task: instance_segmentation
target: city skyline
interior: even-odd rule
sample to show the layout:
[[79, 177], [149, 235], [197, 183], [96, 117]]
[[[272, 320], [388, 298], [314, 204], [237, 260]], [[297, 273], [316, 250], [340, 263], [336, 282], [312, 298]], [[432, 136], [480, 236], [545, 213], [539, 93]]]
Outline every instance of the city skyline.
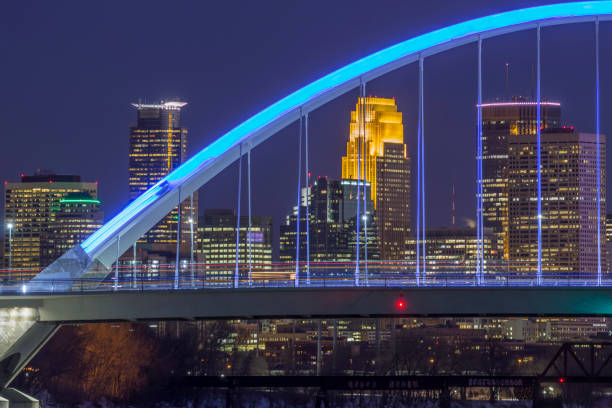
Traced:
[[[485, 195], [484, 227], [494, 233], [498, 242], [494, 243], [485, 238], [486, 248], [492, 248], [491, 253], [497, 254], [494, 258], [529, 261], [534, 262], [534, 253], [527, 257], [525, 250], [518, 256], [509, 254], [511, 238], [502, 226], [509, 224], [508, 217], [513, 212], [508, 210], [507, 203], [512, 201], [508, 195], [509, 177], [512, 160], [508, 155], [512, 150], [512, 146], [535, 134], [535, 104], [525, 99], [513, 97], [511, 101], [505, 102], [483, 103], [483, 110], [484, 179]], [[131, 165], [128, 181], [133, 199], [151, 186], [185, 159], [187, 129], [179, 125], [180, 121], [179, 117], [180, 109], [185, 106], [185, 102], [163, 102], [156, 104], [132, 104], [138, 111], [138, 123], [130, 127], [130, 149], [129, 153]], [[403, 142], [403, 131], [401, 121], [397, 121], [397, 117], [401, 118], [402, 114], [395, 110], [395, 99], [367, 97], [366, 104], [372, 104], [366, 109], [366, 139], [371, 156], [366, 160], [361, 160], [370, 166], [366, 174], [360, 176], [369, 178], [376, 185], [381, 170], [376, 170], [377, 161], [384, 164], [383, 145], [386, 153], [387, 145], [398, 146], [397, 151], [406, 155], [406, 148]], [[409, 227], [404, 228], [403, 244], [399, 245], [398, 255], [394, 258], [384, 258], [380, 237], [382, 233], [377, 221], [380, 217], [382, 202], [379, 198], [379, 209], [375, 208], [375, 199], [377, 194], [367, 183], [368, 212], [375, 217], [370, 222], [370, 259], [412, 259], [416, 253], [412, 247], [415, 241]], [[295, 242], [290, 244], [287, 237], [293, 232], [295, 241], [296, 215], [296, 207], [294, 206], [292, 215], [288, 214], [284, 223], [277, 224], [270, 222], [270, 234], [267, 239], [271, 248], [270, 259], [263, 263], [268, 263], [279, 258], [276, 254], [280, 251], [280, 261], [295, 261]], [[177, 213], [175, 210], [165, 218], [170, 221], [164, 228], [165, 232], [155, 232], [164, 238], [160, 240], [151, 239], [143, 249], [146, 238], [139, 240], [138, 250], [143, 252], [146, 259], [154, 259], [148, 257], [156, 253], [168, 262], [176, 251], [176, 228], [170, 225], [176, 225]], [[552, 102], [542, 102], [543, 140], [550, 137], [549, 133], [569, 132], [573, 134], [574, 127], [562, 126], [560, 103]], [[181, 222], [184, 228], [181, 237], [180, 257], [185, 257], [188, 252], [190, 222], [196, 234], [194, 252], [202, 254], [207, 252], [207, 248], [198, 247], [202, 241], [201, 232], [197, 226], [200, 215], [195, 215], [192, 219], [188, 201], [184, 201]], [[343, 227], [333, 227], [343, 229], [345, 247], [336, 249], [343, 251], [344, 255], [333, 251], [328, 255], [317, 255], [316, 250], [311, 253], [311, 260], [350, 260], [355, 258], [355, 236], [350, 237], [356, 227], [355, 219], [349, 222], [348, 217], [340, 222], [347, 224]], [[359, 125], [358, 113], [363, 100], [359, 97], [356, 110], [352, 111], [348, 138], [346, 139], [348, 156], [342, 156], [342, 174], [355, 179], [356, 165], [350, 172], [347, 157], [357, 158], [357, 135], [363, 131]], [[305, 225], [306, 202], [311, 200], [311, 189], [304, 184], [301, 195], [302, 214], [301, 219], [300, 257], [303, 261], [306, 257], [307, 229]], [[408, 170], [401, 170], [401, 174], [392, 186], [397, 187], [397, 181], [407, 182], [407, 192], [411, 190], [410, 179], [405, 179], [405, 174], [414, 173], [409, 157], [403, 156]], [[317, 237], [317, 232], [321, 227], [316, 225], [316, 216], [311, 215], [312, 230], [311, 237], [315, 245], [322, 239]], [[605, 205], [607, 201], [605, 196], [602, 200], [602, 236], [606, 234], [605, 223]], [[23, 233], [11, 219], [13, 242]], [[38, 266], [45, 266], [62, 254], [56, 251], [49, 255], [47, 261], [39, 263]], [[444, 236], [439, 233], [450, 226], [450, 222], [438, 230], [427, 228], [434, 233], [433, 246], [437, 245], [435, 235]], [[608, 264], [605, 247], [605, 239], [602, 240], [604, 270], [607, 271]], [[270, 216], [270, 221], [280, 215], [264, 211], [260, 214], [256, 212], [255, 217]], [[515, 190], [519, 191], [516, 183], [522, 183], [521, 175], [517, 173], [513, 182]], [[8, 252], [7, 230], [4, 230], [4, 253]], [[342, 189], [347, 189], [348, 180], [342, 180], [343, 187], [337, 184], [342, 198]], [[471, 250], [460, 257], [465, 260], [473, 256]], [[606, 153], [605, 144], [605, 135], [602, 134], [602, 152]], [[581, 144], [575, 147], [568, 145], [570, 151], [583, 149]], [[15, 266], [35, 267], [35, 263], [17, 264]], [[51, 174], [47, 175], [42, 174], [42, 178], [65, 177]], [[5, 188], [15, 189], [15, 183], [5, 183]], [[357, 199], [356, 189], [350, 193], [352, 199]], [[384, 182], [378, 181], [380, 191], [385, 188]], [[365, 242], [363, 224], [360, 242]], [[317, 182], [314, 178], [312, 186], [316, 192]], [[325, 244], [321, 249], [329, 250], [333, 248]], [[361, 258], [365, 259], [364, 248], [361, 248]], [[126, 251], [122, 259], [131, 259]], [[605, 177], [603, 177], [602, 191], [605, 191]], [[328, 205], [331, 200], [339, 200], [328, 195]], [[348, 202], [346, 197], [339, 199], [341, 203]], [[325, 222], [331, 215], [327, 215], [320, 219]], [[601, 165], [605, 175], [605, 158]], [[514, 210], [514, 214], [523, 213], [523, 210]], [[577, 266], [573, 269], [565, 267], [565, 271], [576, 270]], [[211, 208], [203, 208], [204, 215]], [[69, 249], [64, 244], [62, 253]], [[434, 260], [438, 249], [433, 249]], [[581, 166], [576, 172], [585, 172]], [[29, 182], [35, 176], [25, 177]], [[196, 210], [198, 201], [196, 197], [194, 201]], [[516, 243], [518, 235], [511, 239]], [[245, 238], [243, 237], [240, 245], [244, 245]], [[328, 184], [326, 175], [322, 180]], [[398, 219], [390, 224], [396, 226]], [[240, 219], [246, 218], [243, 211]], [[591, 160], [590, 156], [585, 156], [585, 160]], [[526, 227], [530, 223], [521, 221]], [[500, 211], [500, 205], [507, 205]], [[534, 244], [525, 242], [522, 246]], [[499, 188], [500, 181], [505, 187]], [[492, 141], [496, 141], [497, 145], [491, 145]], [[162, 225], [167, 221], [162, 221], [157, 225]], [[240, 263], [244, 263], [243, 253]], [[441, 259], [449, 259], [445, 254]], [[590, 260], [590, 269], [594, 261]], [[447, 207], [451, 208], [450, 199]], [[82, 240], [87, 235], [80, 235]], [[360, 194], [363, 201], [363, 190]], [[414, 210], [410, 215], [414, 218]], [[330, 228], [325, 226], [325, 232]], [[151, 231], [157, 231], [155, 226]], [[580, 242], [586, 242], [583, 237]], [[515, 248], [514, 253], [520, 253]], [[542, 148], [546, 149], [546, 142]], [[535, 222], [533, 216], [530, 221]], [[374, 251], [372, 246], [378, 247]], [[545, 265], [548, 269], [552, 265]], [[331, 177], [340, 177], [335, 174]], [[592, 233], [594, 228], [589, 227]], [[201, 260], [209, 262], [206, 258]], [[550, 173], [552, 178], [555, 173]], [[235, 212], [235, 207], [230, 211]], [[525, 272], [531, 267], [526, 267]], [[95, 194], [92, 198], [97, 199]], [[378, 196], [382, 197], [379, 191]], [[395, 171], [399, 171], [399, 166]]]
[[195, 406], [388, 406], [547, 405], [604, 406], [612, 404], [608, 385], [612, 371], [612, 212], [608, 212], [608, 137], [612, 130], [612, 0], [549, 4], [551, 0], [392, 1], [374, 8], [371, 1], [230, 3], [135, 1], [81, 2], [7, 4], [0, 15], [0, 50], [5, 58], [0, 74], [4, 98], [0, 99], [0, 182], [4, 178], [0, 217], [0, 406]]

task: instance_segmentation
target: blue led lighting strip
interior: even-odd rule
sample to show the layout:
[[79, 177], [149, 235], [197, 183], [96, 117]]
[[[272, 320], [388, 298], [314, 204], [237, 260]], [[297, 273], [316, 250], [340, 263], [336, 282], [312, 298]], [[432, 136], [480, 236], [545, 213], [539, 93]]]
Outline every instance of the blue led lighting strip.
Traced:
[[80, 245], [88, 255], [93, 256], [107, 244], [121, 230], [127, 227], [132, 220], [164, 194], [156, 195], [162, 183], [167, 183], [172, 188], [205, 169], [218, 158], [259, 131], [309, 102], [317, 101], [328, 93], [369, 73], [369, 80], [385, 72], [375, 72], [397, 61], [416, 55], [430, 49], [432, 54], [438, 52], [432, 48], [440, 45], [442, 51], [445, 45], [451, 48], [456, 45], [463, 45], [458, 40], [467, 39], [477, 34], [500, 30], [494, 36], [530, 27], [519, 25], [544, 20], [551, 24], [570, 18], [612, 14], [612, 1], [590, 1], [549, 5], [506, 12], [476, 19], [443, 28], [408, 40], [389, 47], [341, 68], [311, 83], [268, 107], [234, 128], [199, 152], [134, 201]]
[[537, 139], [537, 234], [538, 242], [537, 265], [537, 278], [536, 280], [538, 285], [542, 285], [542, 207], [541, 184], [541, 175], [542, 171], [541, 164], [541, 129], [542, 125], [541, 120], [541, 39], [541, 27], [538, 23], [536, 32], [537, 34], [537, 90], [536, 111], [537, 121], [536, 125]]
[[602, 279], [601, 256], [601, 189], [600, 154], [600, 86], [599, 63], [599, 19], [597, 16], [595, 23], [595, 65], [596, 99], [596, 145], [597, 153], [597, 204], [597, 252], [598, 256], [597, 273], [597, 285], [600, 286]]

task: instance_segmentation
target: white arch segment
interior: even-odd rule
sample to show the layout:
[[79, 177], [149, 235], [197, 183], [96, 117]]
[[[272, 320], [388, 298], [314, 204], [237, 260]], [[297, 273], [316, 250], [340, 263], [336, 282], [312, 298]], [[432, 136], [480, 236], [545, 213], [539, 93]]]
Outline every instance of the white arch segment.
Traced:
[[301, 112], [310, 112], [359, 85], [361, 81], [368, 81], [425, 57], [478, 40], [532, 28], [539, 24], [543, 26], [583, 22], [593, 22], [597, 16], [600, 21], [612, 19], [612, 1], [588, 1], [548, 5], [511, 11], [471, 20], [450, 26], [415, 37], [382, 50], [343, 67], [309, 84], [266, 108], [217, 139], [136, 199], [86, 240], [63, 256], [33, 279], [28, 286], [34, 289], [44, 290], [44, 282], [55, 279], [75, 279], [81, 276], [94, 261], [101, 266], [112, 266], [118, 251], [122, 253], [168, 213], [182, 200], [189, 196], [239, 157], [239, 145], [244, 145], [247, 150], [255, 147], [277, 132], [298, 119]]

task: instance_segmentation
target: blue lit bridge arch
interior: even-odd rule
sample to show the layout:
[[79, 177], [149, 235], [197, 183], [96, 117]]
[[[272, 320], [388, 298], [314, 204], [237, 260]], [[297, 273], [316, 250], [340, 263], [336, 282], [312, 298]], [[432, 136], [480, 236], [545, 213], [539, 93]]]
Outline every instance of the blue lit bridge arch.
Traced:
[[[305, 86], [261, 111], [214, 141], [131, 203], [80, 245], [74, 248], [30, 281], [27, 288], [43, 292], [49, 280], [66, 281], [67, 289], [93, 265], [108, 271], [120, 253], [125, 252], [147, 231], [175, 207], [221, 171], [277, 132], [333, 99], [359, 86], [364, 95], [366, 82], [408, 64], [418, 62], [420, 70], [419, 103], [419, 182], [424, 184], [423, 172], [423, 60], [432, 55], [469, 43], [478, 43], [478, 122], [481, 127], [482, 80], [481, 73], [482, 41], [489, 38], [528, 29], [537, 29], [538, 58], [537, 103], [540, 103], [540, 31], [542, 27], [572, 23], [593, 22], [596, 26], [596, 48], [599, 48], [598, 37], [599, 22], [612, 19], [612, 1], [590, 1], [549, 5], [506, 12], [459, 23], [415, 37], [382, 50], [343, 67]], [[421, 194], [418, 200], [417, 235], [424, 237], [424, 185], [416, 187]], [[480, 245], [483, 241], [482, 201], [478, 204], [477, 231]], [[482, 247], [480, 246], [476, 274], [477, 281], [482, 284]], [[599, 67], [597, 57], [597, 134], [599, 135]], [[481, 128], [478, 131], [478, 157], [482, 154]], [[541, 257], [539, 255], [537, 282], [541, 283]], [[601, 258], [597, 281], [601, 284]], [[538, 217], [538, 230], [541, 237], [541, 217]], [[482, 175], [482, 165], [480, 161], [477, 174]], [[417, 265], [416, 276], [418, 284], [420, 271]], [[538, 215], [542, 211], [538, 199]], [[538, 251], [541, 255], [541, 238]], [[538, 167], [538, 183], [541, 175]], [[482, 186], [478, 188], [482, 198]], [[540, 187], [537, 196], [541, 198]]]

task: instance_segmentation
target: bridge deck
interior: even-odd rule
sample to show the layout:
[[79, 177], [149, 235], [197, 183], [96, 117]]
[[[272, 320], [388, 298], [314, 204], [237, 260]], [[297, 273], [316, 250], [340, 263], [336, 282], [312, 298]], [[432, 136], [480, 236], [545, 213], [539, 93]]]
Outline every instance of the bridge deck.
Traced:
[[457, 288], [360, 288], [278, 288], [210, 289], [103, 293], [6, 296], [0, 297], [0, 308], [37, 308], [41, 322], [56, 322], [60, 323], [85, 322], [190, 319], [277, 318], [314, 318], [459, 316], [612, 316], [612, 288], [570, 288], [548, 287], [514, 288], [485, 288], [479, 287]]

